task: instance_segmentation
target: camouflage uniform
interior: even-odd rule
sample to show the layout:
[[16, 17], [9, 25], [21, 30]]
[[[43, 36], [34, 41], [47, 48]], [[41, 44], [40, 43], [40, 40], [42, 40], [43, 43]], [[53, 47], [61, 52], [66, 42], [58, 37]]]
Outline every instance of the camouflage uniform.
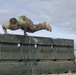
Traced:
[[[46, 22], [38, 23], [40, 24], [35, 24], [29, 19], [25, 16], [19, 16], [26, 22], [27, 26], [27, 32], [34, 32], [40, 30], [45, 29], [49, 31], [51, 31], [52, 30], [50, 25], [47, 25]], [[21, 29], [23, 29], [22, 27]], [[47, 28], [46, 29], [46, 27], [47, 27]]]

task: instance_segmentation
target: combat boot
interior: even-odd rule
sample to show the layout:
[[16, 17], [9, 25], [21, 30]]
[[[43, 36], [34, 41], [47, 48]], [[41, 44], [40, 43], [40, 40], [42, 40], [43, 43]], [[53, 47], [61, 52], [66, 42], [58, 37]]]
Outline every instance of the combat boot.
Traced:
[[48, 31], [52, 31], [52, 29], [50, 25], [45, 22], [42, 22], [41, 25]]

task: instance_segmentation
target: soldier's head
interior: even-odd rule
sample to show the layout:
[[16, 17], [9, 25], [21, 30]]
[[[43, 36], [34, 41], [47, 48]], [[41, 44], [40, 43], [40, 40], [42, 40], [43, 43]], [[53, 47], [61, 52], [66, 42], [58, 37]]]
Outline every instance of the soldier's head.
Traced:
[[16, 18], [12, 18], [8, 21], [10, 22], [10, 26], [14, 29], [16, 29], [18, 26]]

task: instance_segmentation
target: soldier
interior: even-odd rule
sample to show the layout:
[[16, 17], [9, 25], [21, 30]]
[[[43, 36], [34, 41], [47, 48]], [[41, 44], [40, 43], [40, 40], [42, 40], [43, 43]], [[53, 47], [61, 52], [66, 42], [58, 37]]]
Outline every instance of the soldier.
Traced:
[[25, 16], [20, 16], [16, 18], [12, 18], [7, 22], [3, 24], [2, 23], [2, 28], [4, 32], [4, 34], [8, 34], [7, 29], [14, 30], [20, 29], [24, 30], [24, 36], [28, 37], [29, 36], [25, 33], [27, 32], [31, 32], [31, 33], [35, 32], [39, 30], [46, 29], [48, 31], [52, 31], [52, 29], [50, 25], [45, 22], [39, 23], [40, 24], [35, 24], [29, 19]]

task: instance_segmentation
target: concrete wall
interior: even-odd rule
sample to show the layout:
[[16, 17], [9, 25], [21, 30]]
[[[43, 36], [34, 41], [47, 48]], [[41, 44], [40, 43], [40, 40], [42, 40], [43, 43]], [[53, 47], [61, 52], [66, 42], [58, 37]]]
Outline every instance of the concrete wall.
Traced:
[[75, 57], [75, 62], [76, 60], [76, 51], [74, 51]]
[[[68, 75], [72, 75], [70, 74], [72, 73], [76, 73], [76, 63], [73, 61], [75, 61], [74, 50], [74, 41], [69, 39], [57, 39], [42, 37], [35, 37], [31, 36], [28, 38], [23, 37], [25, 36], [15, 35], [0, 35], [0, 75], [52, 75], [50, 74], [55, 75], [55, 74], [58, 75], [62, 75], [60, 74], [67, 75], [64, 73], [68, 73]], [[69, 73], [70, 71], [71, 73]]]

